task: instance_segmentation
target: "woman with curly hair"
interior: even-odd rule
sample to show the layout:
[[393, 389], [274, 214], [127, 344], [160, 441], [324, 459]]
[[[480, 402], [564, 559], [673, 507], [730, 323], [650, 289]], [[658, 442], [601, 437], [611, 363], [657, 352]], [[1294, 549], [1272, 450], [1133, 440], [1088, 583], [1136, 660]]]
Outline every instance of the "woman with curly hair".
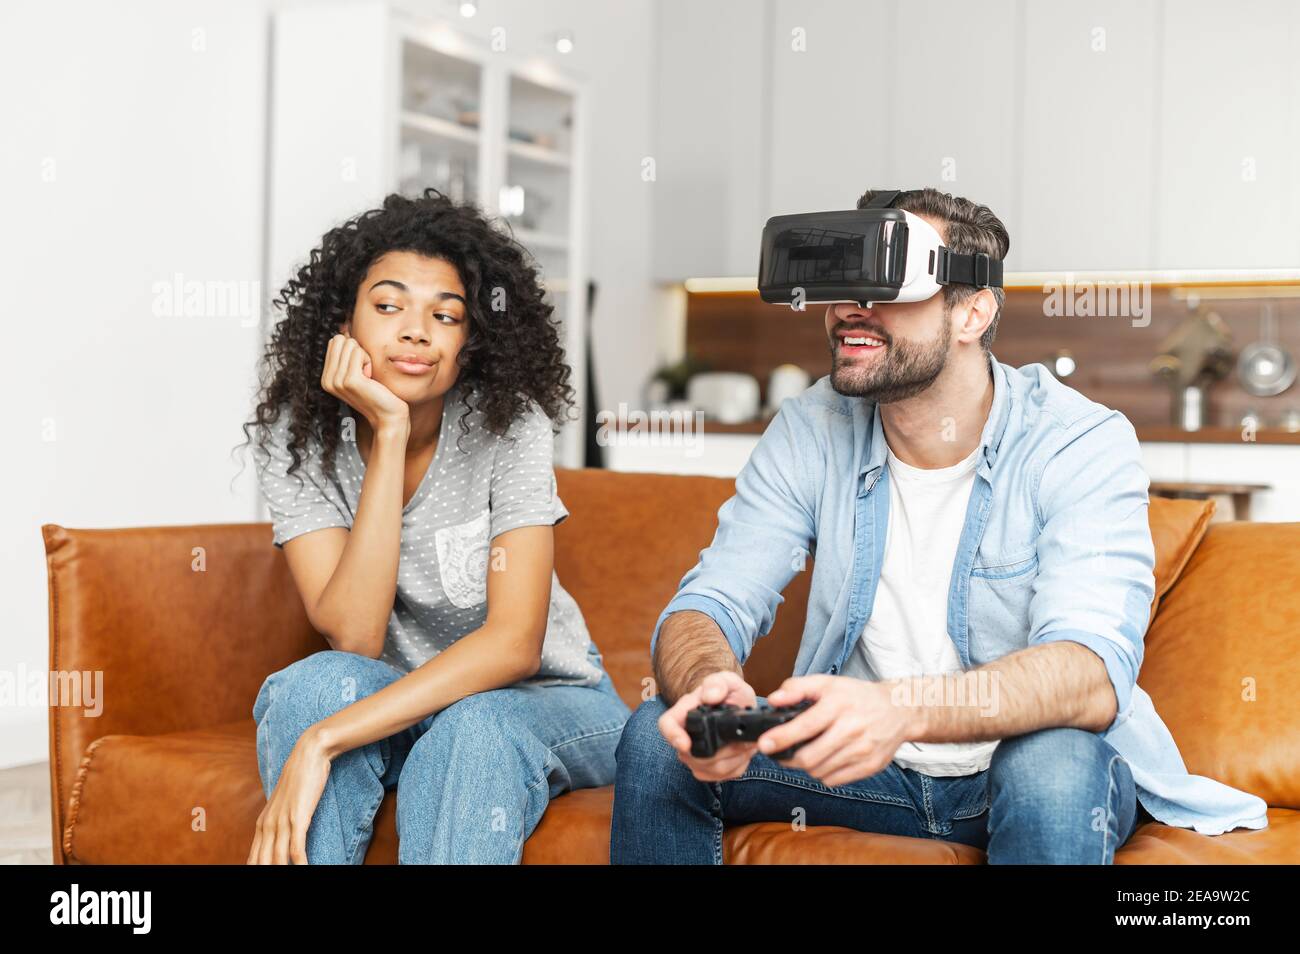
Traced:
[[259, 483], [273, 518], [273, 545], [281, 547], [311, 623], [331, 646], [268, 676], [254, 702], [259, 769], [267, 799], [248, 858], [249, 863], [362, 863], [385, 791], [396, 787], [400, 863], [516, 862], [551, 798], [566, 790], [611, 784], [616, 744], [630, 710], [618, 696], [576, 604], [554, 574], [552, 527], [569, 515], [555, 491], [552, 421], [574, 402], [556, 324], [526, 252], [476, 211], [428, 188], [418, 199], [399, 195], [329, 231], [274, 303], [284, 311], [265, 352], [255, 418]]

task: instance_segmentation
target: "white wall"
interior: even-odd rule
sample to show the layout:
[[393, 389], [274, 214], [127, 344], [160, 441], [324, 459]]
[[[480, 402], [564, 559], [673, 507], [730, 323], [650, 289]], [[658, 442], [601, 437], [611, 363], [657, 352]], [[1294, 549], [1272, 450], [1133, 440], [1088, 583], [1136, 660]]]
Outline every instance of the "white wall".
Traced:
[[[48, 590], [40, 526], [117, 527], [262, 520], [251, 469], [231, 454], [249, 412], [260, 350], [256, 308], [229, 316], [155, 314], [155, 282], [242, 283], [244, 292], [274, 293], [263, 281], [268, 22], [281, 0], [171, 0], [7, 2], [0, 6], [0, 200], [0, 283], [10, 359], [0, 393], [9, 409], [0, 531], [7, 627], [0, 645], [0, 679], [48, 666]], [[560, 25], [573, 28], [576, 47], [567, 61], [591, 80], [590, 272], [601, 286], [594, 322], [602, 406], [634, 400], [655, 361], [656, 331], [651, 316], [651, 191], [640, 175], [640, 158], [651, 153], [651, 1], [516, 3], [485, 3], [470, 32], [507, 22], [514, 43], [545, 46]], [[46, 759], [46, 709], [42, 706], [0, 706], [0, 767]], [[447, 11], [442, 4], [404, 3], [405, 8]]]
[[[0, 270], [8, 361], [1, 392], [7, 413], [0, 561], [5, 596], [6, 636], [0, 643], [0, 675], [48, 666], [47, 581], [40, 524], [103, 527], [252, 520], [255, 508], [249, 479], [230, 484], [238, 468], [229, 453], [240, 442], [258, 344], [256, 318], [155, 315], [155, 283], [175, 280], [256, 283], [261, 267], [265, 2], [206, 0], [184, 4], [158, 0], [112, 3], [62, 1], [0, 4], [0, 209], [4, 209]], [[0, 705], [0, 766], [46, 759], [46, 710], [42, 707]]]
[[663, 278], [755, 274], [760, 225], [769, 215], [850, 207], [867, 187], [911, 188], [928, 185], [990, 205], [1011, 233], [1009, 271], [1168, 269], [1293, 269], [1300, 258], [1300, 182], [1293, 159], [1300, 150], [1300, 77], [1294, 51], [1300, 32], [1300, 5], [1288, 0], [1248, 0], [1228, 6], [1216, 0], [806, 0], [660, 0], [662, 87], [656, 146], [673, 161], [660, 177], [689, 162], [690, 182], [671, 195], [673, 217], [656, 220], [657, 275]]
[[764, 188], [768, 102], [763, 79], [767, 0], [659, 0], [655, 8], [655, 178], [654, 182], [655, 276], [670, 281], [701, 273], [702, 262], [710, 262], [708, 274], [753, 274], [758, 266], [759, 237], [763, 223], [756, 198]]

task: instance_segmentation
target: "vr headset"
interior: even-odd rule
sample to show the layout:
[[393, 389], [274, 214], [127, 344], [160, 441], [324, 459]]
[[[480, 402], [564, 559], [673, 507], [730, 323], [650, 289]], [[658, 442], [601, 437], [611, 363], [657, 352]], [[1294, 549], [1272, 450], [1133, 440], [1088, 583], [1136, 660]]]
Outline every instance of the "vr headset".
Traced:
[[880, 191], [863, 209], [773, 216], [763, 230], [758, 282], [761, 300], [800, 307], [805, 303], [852, 301], [869, 308], [872, 302], [913, 302], [928, 299], [944, 285], [957, 282], [982, 288], [1003, 286], [1003, 262], [984, 253], [958, 254], [948, 250], [931, 224], [911, 212], [892, 207], [902, 190]]

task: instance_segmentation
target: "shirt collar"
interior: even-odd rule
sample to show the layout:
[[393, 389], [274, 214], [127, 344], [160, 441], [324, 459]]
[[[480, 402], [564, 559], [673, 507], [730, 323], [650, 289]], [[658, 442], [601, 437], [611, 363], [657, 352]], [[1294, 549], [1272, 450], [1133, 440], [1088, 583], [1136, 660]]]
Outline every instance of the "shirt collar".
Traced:
[[[1006, 379], [1006, 371], [990, 352], [988, 359], [994, 387], [992, 403], [982, 432], [980, 445], [982, 462], [981, 473], [985, 462], [990, 469], [996, 458], [1009, 416], [1009, 384]], [[859, 477], [880, 469], [887, 459], [887, 446], [878, 402], [871, 402], [871, 439], [866, 460], [860, 468]]]

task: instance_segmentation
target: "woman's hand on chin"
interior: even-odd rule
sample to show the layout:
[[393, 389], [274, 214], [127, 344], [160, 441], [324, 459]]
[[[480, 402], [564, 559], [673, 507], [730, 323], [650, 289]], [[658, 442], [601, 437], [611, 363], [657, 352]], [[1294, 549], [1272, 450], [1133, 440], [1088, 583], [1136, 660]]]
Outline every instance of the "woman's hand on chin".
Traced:
[[328, 346], [320, 385], [326, 392], [340, 398], [363, 415], [376, 433], [384, 428], [409, 429], [409, 405], [386, 386], [373, 378], [373, 363], [371, 358], [354, 337], [339, 333], [331, 339]]

